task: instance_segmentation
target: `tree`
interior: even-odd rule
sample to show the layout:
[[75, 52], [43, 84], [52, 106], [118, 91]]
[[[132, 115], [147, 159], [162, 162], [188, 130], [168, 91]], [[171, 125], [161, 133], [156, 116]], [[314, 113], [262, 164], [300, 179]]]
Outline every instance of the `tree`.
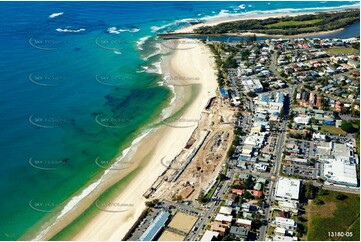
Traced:
[[159, 199], [155, 199], [151, 201], [148, 201], [144, 204], [148, 207], [154, 207], [159, 201]]
[[252, 97], [252, 98], [257, 96], [257, 94], [255, 92], [251, 91], [250, 91], [246, 94], [250, 97]]
[[353, 133], [357, 132], [357, 128], [354, 127], [352, 123], [344, 121], [343, 121], [341, 125], [341, 129], [348, 133]]
[[282, 120], [284, 116], [284, 108], [282, 107], [280, 111], [279, 116]]
[[349, 197], [343, 194], [340, 194], [336, 196], [336, 199], [339, 200], [344, 200], [348, 198]]
[[315, 197], [315, 190], [312, 184], [313, 183], [308, 182], [306, 183], [305, 184], [305, 197], [308, 199], [314, 199]]
[[247, 199], [251, 199], [252, 195], [250, 192], [246, 191], [245, 192], [243, 195], [244, 198]]
[[326, 203], [322, 200], [320, 199], [315, 199], [314, 202], [315, 205], [322, 205]]

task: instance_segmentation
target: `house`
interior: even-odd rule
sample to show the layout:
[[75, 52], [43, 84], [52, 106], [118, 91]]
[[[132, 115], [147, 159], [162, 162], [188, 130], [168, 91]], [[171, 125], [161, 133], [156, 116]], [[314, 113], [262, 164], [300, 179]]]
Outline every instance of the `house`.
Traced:
[[252, 221], [253, 220], [244, 219], [240, 219], [240, 218], [236, 220], [236, 224], [241, 227], [243, 228], [250, 229], [251, 229]]
[[243, 195], [244, 191], [245, 190], [237, 189], [232, 189], [232, 193], [239, 195]]
[[229, 225], [218, 221], [213, 221], [211, 227], [211, 231], [218, 232], [220, 236], [224, 236], [226, 232], [229, 227]]
[[217, 241], [219, 236], [219, 233], [218, 232], [210, 231], [211, 230], [206, 230], [200, 241]]
[[296, 222], [292, 219], [290, 219], [282, 217], [276, 217], [275, 220], [276, 225], [281, 228], [287, 229], [288, 230], [292, 230], [296, 228], [297, 226]]
[[236, 226], [231, 226], [230, 230], [230, 234], [234, 235], [239, 238], [243, 239], [247, 239], [248, 237], [248, 231], [247, 229]]
[[232, 213], [232, 208], [231, 207], [221, 206], [219, 213], [226, 215], [231, 215]]
[[273, 237], [272, 240], [275, 241], [297, 241], [298, 239], [295, 235], [294, 237], [284, 236], [277, 236], [277, 235]]
[[215, 218], [215, 221], [218, 221], [224, 223], [231, 223], [233, 218], [233, 216], [229, 215], [217, 214]]
[[262, 197], [263, 194], [262, 191], [253, 190], [249, 190], [249, 191], [252, 195], [253, 196], [258, 198]]
[[260, 191], [262, 188], [262, 184], [257, 182], [254, 187], [254, 190], [256, 190]]

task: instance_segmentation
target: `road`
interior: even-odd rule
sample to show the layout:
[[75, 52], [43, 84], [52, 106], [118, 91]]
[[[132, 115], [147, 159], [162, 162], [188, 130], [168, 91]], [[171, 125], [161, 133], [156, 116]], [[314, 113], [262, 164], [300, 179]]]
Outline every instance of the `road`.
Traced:
[[[221, 199], [222, 196], [223, 198], [223, 193], [229, 189], [230, 185], [230, 180], [226, 180], [223, 185], [219, 190], [218, 195], [215, 197], [215, 201], [209, 202], [212, 204], [211, 205], [208, 211], [204, 212], [203, 214], [196, 223], [196, 226], [199, 228], [194, 232], [191, 231], [185, 240], [190, 241], [195, 241], [200, 233], [202, 232], [200, 231], [204, 231], [203, 226], [206, 224], [208, 224], [209, 219], [214, 213], [219, 204], [217, 206], [216, 200]], [[233, 172], [232, 175], [233, 177]]]
[[[275, 177], [276, 180], [272, 180], [270, 181], [269, 190], [269, 194], [265, 200], [266, 200], [269, 205], [270, 201], [274, 202], [274, 189], [281, 165], [282, 160], [284, 141], [285, 143], [286, 132], [284, 131], [280, 134], [276, 147], [276, 154], [275, 165], [271, 174]], [[260, 229], [259, 241], [265, 241], [265, 239], [266, 233], [268, 229], [268, 225], [263, 225]], [[265, 209], [265, 220], [268, 221], [270, 216], [270, 206]], [[282, 121], [282, 130], [285, 130], [286, 124], [287, 123], [284, 119], [284, 121]]]
[[321, 187], [326, 190], [329, 190], [341, 192], [345, 193], [360, 194], [360, 188], [358, 187], [355, 188], [342, 186], [332, 185], [320, 184], [316, 182], [318, 181], [314, 181], [312, 186]]

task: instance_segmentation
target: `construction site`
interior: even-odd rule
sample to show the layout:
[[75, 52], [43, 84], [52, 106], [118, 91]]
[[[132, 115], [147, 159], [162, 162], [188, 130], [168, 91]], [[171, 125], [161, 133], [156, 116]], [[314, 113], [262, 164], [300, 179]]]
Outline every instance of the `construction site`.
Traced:
[[236, 117], [236, 109], [231, 107], [225, 100], [218, 97], [214, 97], [209, 102], [202, 114], [197, 127], [188, 141], [186, 145], [178, 155], [172, 161], [161, 160], [160, 164], [166, 167], [165, 171], [161, 174], [148, 191], [143, 195], [150, 199], [181, 200], [195, 201], [198, 197], [201, 191], [207, 189], [212, 181], [217, 177], [222, 168], [222, 163], [226, 158], [227, 152], [231, 145], [234, 138], [233, 130]]

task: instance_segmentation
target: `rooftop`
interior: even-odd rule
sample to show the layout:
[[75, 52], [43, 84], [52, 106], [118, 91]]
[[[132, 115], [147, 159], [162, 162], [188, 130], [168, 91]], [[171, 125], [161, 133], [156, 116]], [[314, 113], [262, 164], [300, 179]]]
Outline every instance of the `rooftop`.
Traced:
[[211, 241], [215, 238], [213, 237], [218, 237], [219, 233], [217, 232], [212, 231], [208, 230], [206, 230], [200, 241]]
[[293, 179], [281, 177], [278, 182], [277, 185], [275, 195], [276, 193], [276, 198], [279, 198], [289, 200], [298, 200], [299, 198], [300, 185], [300, 181], [296, 179]]

